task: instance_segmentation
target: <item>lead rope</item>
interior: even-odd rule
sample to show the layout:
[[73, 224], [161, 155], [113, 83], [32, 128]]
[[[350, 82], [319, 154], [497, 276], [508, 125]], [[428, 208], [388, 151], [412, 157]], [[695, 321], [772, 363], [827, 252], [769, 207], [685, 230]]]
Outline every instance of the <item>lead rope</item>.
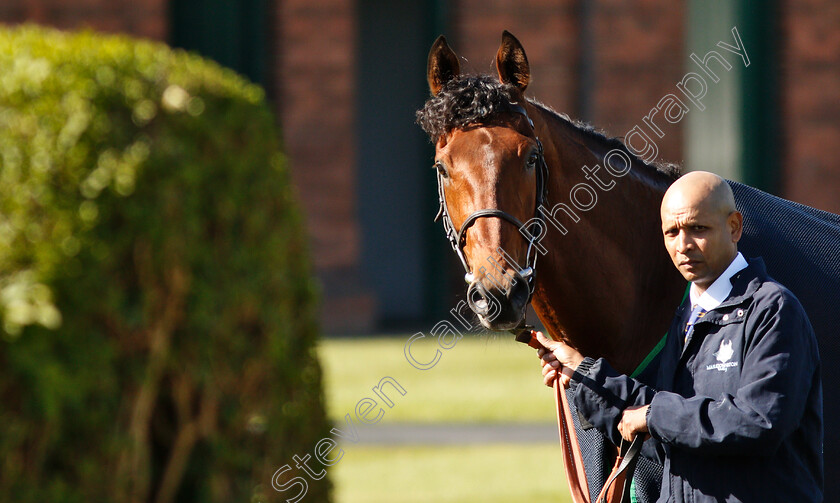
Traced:
[[568, 480], [573, 503], [590, 503], [590, 493], [579, 443], [576, 433], [567, 396], [558, 376], [554, 382], [556, 412], [562, 453], [566, 475]]
[[[567, 396], [558, 375], [554, 382], [556, 412], [559, 436], [564, 467], [573, 503], [590, 503], [590, 493], [581, 451], [573, 421]], [[629, 493], [633, 473], [644, 438], [643, 435], [637, 435], [630, 444], [622, 441], [614, 467], [595, 501], [597, 503], [619, 503], [630, 500]], [[533, 334], [532, 327], [526, 325], [516, 329], [516, 340], [536, 349], [544, 349]], [[614, 484], [620, 481], [620, 487]]]

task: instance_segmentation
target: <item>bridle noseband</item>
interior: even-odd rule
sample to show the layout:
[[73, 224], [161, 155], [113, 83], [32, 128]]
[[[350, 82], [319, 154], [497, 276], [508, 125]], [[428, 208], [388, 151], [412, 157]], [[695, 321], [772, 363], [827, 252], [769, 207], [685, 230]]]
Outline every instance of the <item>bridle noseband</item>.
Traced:
[[[442, 219], [443, 225], [450, 244], [460, 260], [466, 272], [464, 279], [467, 283], [473, 285], [475, 277], [466, 261], [463, 251], [467, 231], [479, 218], [490, 217], [497, 217], [514, 224], [521, 231], [526, 225], [509, 213], [497, 208], [477, 210], [468, 216], [463, 223], [460, 230], [455, 229], [448, 211], [444, 190], [443, 174], [438, 170], [437, 178], [440, 207], [435, 220]], [[528, 229], [529, 238], [525, 266], [518, 271], [519, 275], [527, 280], [529, 288], [529, 301], [534, 292], [536, 271], [538, 231], [543, 222], [542, 208], [547, 196], [548, 169], [544, 157], [543, 145], [535, 133], [534, 138], [537, 144], [536, 189], [536, 197], [534, 209], [534, 217]], [[524, 107], [515, 103], [510, 106], [510, 112], [521, 114], [527, 119], [532, 131], [535, 131], [533, 122], [529, 117]]]

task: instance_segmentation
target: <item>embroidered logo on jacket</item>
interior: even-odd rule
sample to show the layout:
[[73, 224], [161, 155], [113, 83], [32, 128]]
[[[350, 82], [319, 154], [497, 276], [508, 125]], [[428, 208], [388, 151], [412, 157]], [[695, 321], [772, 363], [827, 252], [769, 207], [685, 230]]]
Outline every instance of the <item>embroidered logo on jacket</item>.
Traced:
[[706, 370], [713, 370], [715, 369], [726, 372], [730, 368], [739, 366], [737, 361], [730, 361], [734, 353], [731, 340], [729, 341], [722, 341], [718, 351], [713, 354], [719, 363], [707, 365]]

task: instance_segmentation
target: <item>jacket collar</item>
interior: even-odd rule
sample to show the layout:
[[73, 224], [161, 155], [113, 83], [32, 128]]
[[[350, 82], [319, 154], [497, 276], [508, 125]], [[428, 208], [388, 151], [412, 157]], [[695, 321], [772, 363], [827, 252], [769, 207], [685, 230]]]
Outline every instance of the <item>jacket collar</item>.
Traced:
[[736, 273], [748, 266], [748, 263], [741, 252], [736, 252], [735, 256], [728, 266], [718, 277], [701, 295], [697, 293], [698, 288], [696, 284], [692, 283], [690, 287], [691, 306], [699, 305], [703, 307], [706, 311], [710, 311], [718, 307], [722, 302], [728, 298], [732, 290], [733, 284], [731, 280]]
[[[759, 257], [753, 258], [746, 258], [748, 265], [744, 268], [734, 274], [730, 279], [732, 283], [732, 289], [726, 299], [713, 310], [717, 310], [740, 305], [750, 300], [763, 282], [769, 279], [763, 259]], [[684, 316], [686, 311], [691, 311], [691, 304], [689, 296], [687, 296], [678, 310], [677, 316]]]
[[732, 289], [729, 295], [716, 309], [740, 305], [752, 299], [753, 296], [760, 287], [762, 283], [769, 279], [763, 259], [759, 257], [747, 258], [748, 266], [732, 276], [731, 281], [733, 285]]

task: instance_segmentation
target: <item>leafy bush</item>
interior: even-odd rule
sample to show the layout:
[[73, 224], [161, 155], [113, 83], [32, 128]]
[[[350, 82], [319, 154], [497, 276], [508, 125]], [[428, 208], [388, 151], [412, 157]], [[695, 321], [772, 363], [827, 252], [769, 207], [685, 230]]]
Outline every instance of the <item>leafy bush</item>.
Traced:
[[[160, 44], [88, 32], [72, 34], [29, 26], [0, 30], [0, 370], [0, 500], [20, 502], [173, 501], [183, 502], [276, 501], [281, 496], [271, 489], [271, 474], [296, 454], [305, 454], [328, 431], [321, 395], [321, 374], [314, 352], [316, 338], [313, 281], [306, 257], [305, 238], [272, 117], [260, 88], [213, 63]], [[327, 501], [330, 486], [325, 480], [310, 483], [309, 499]]]

